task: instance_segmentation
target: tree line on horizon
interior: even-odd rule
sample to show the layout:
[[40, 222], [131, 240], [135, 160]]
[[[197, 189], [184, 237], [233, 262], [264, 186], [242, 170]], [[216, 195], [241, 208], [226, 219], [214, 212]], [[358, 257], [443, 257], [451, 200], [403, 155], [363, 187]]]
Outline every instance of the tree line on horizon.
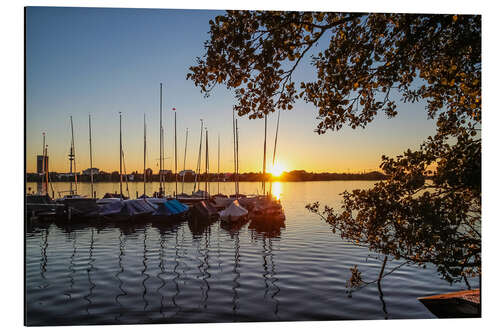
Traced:
[[[248, 172], [238, 174], [238, 181], [245, 181], [256, 182], [267, 181], [324, 181], [347, 180], [381, 180], [386, 179], [386, 175], [381, 172], [377, 171], [358, 173], [334, 173], [324, 172], [318, 173], [301, 170], [294, 170], [289, 172], [285, 171], [279, 176], [275, 176], [267, 172], [264, 178], [261, 172]], [[108, 172], [101, 171], [93, 176], [93, 182], [120, 182], [120, 176], [118, 171]], [[236, 177], [234, 173], [208, 173], [208, 181], [213, 182], [221, 181], [230, 182], [234, 182]], [[50, 172], [49, 177], [51, 182], [69, 182], [74, 181], [74, 176], [61, 176], [55, 172]], [[28, 173], [26, 178], [27, 182], [39, 182], [44, 181], [40, 175], [36, 173]], [[127, 180], [130, 182], [144, 182], [143, 174], [136, 171], [127, 175], [133, 176], [133, 180]], [[79, 174], [77, 178], [79, 182], [91, 182], [90, 175], [85, 175]], [[163, 177], [166, 182], [175, 182], [176, 178], [174, 173], [169, 173]], [[154, 174], [146, 179], [147, 182], [159, 182], [159, 174]], [[195, 176], [191, 175], [187, 175], [183, 178], [185, 182], [195, 182]], [[207, 177], [205, 173], [198, 175], [197, 180], [204, 182]], [[177, 175], [177, 181], [182, 181], [182, 176]], [[123, 181], [125, 181], [125, 175], [123, 175]]]

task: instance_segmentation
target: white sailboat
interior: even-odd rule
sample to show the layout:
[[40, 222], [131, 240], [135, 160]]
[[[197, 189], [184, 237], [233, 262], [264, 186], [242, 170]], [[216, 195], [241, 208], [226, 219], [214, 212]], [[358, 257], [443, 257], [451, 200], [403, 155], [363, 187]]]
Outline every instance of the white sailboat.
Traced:
[[[252, 211], [250, 215], [252, 222], [259, 223], [275, 223], [282, 224], [285, 219], [284, 212], [280, 200], [274, 197], [271, 192], [266, 193], [265, 189], [266, 187], [266, 154], [267, 132], [267, 113], [265, 119], [264, 155], [263, 166], [263, 195], [254, 199]], [[276, 146], [278, 129], [277, 127], [273, 157], [273, 165], [275, 160]], [[278, 119], [277, 126], [279, 126], [279, 117]]]
[[228, 207], [221, 212], [220, 215], [221, 220], [225, 221], [226, 222], [234, 223], [239, 222], [246, 219], [248, 216], [248, 210], [241, 206], [238, 200], [233, 200]]

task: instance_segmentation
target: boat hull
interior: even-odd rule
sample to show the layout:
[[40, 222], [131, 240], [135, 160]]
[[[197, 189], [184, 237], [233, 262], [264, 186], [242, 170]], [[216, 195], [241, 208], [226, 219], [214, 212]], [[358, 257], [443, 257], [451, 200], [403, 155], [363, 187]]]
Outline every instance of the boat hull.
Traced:
[[469, 290], [450, 293], [417, 298], [419, 301], [427, 307], [427, 309], [439, 318], [476, 318], [481, 317], [481, 311], [480, 292], [479, 288], [474, 290]]
[[247, 221], [248, 217], [248, 215], [240, 216], [233, 216], [229, 215], [227, 216], [223, 216], [221, 215], [220, 219], [225, 222], [230, 223], [237, 223], [245, 221]]

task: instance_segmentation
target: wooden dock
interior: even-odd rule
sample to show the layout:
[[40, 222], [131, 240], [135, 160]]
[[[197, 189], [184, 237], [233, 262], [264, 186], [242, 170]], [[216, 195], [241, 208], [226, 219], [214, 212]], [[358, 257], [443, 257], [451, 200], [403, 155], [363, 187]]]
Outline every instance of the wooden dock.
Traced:
[[466, 290], [418, 298], [418, 300], [424, 304], [431, 312], [439, 318], [476, 318], [481, 317], [481, 296], [480, 289], [475, 289], [473, 290]]

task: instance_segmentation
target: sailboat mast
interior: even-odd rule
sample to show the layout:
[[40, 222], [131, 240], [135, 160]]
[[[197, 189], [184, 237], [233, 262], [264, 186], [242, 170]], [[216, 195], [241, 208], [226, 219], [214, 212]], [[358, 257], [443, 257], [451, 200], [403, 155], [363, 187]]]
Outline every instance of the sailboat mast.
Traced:
[[176, 110], [177, 109], [173, 108], [174, 112], [174, 138], [175, 162], [175, 167], [174, 165], [175, 171], [175, 197], [177, 197], [178, 191], [178, 185], [177, 166], [177, 129], [176, 114]]
[[218, 134], [218, 160], [217, 177], [217, 193], [220, 194], [220, 134]]
[[233, 109], [233, 119], [232, 123], [233, 127], [233, 155], [234, 173], [234, 177], [235, 191], [235, 195], [237, 192], [236, 173], [236, 141], [235, 122], [235, 112]]
[[161, 197], [163, 190], [163, 177], [162, 173], [163, 165], [163, 136], [162, 115], [162, 83], [160, 83], [160, 118], [159, 131], [160, 131], [159, 135], [160, 141], [160, 151], [159, 172], [159, 182], [160, 180], [159, 194]]
[[[42, 182], [45, 176], [45, 163], [46, 157], [45, 152], [46, 154], [45, 141], [45, 132], [42, 132], [43, 141], [42, 146], [42, 178], [41, 176]], [[42, 188], [42, 193], [40, 194], [43, 194], [43, 190]], [[45, 190], [48, 191], [48, 188]]]
[[236, 137], [236, 179], [237, 189], [236, 194], [237, 200], [239, 197], [239, 140], [238, 127], [237, 118], [235, 121], [235, 125], [236, 133], [235, 131]]
[[264, 117], [265, 121], [264, 143], [264, 147], [263, 164], [263, 179], [262, 184], [263, 190], [263, 194], [266, 195], [265, 191], [266, 175], [266, 155], [267, 137], [267, 112]]
[[207, 194], [208, 196], [208, 171], [209, 167], [208, 154], [208, 131], [206, 128], [206, 147], [205, 166], [205, 194], [203, 195]]
[[91, 116], [89, 113], [89, 142], [90, 160], [90, 170], [91, 188], [91, 197], [94, 198], [93, 176], [93, 168], [92, 149], [92, 141], [91, 122]]
[[278, 112], [278, 116], [276, 129], [275, 138], [274, 146], [273, 157], [272, 164], [274, 168], [275, 162], [276, 151], [277, 143], [278, 132], [280, 120], [280, 114], [281, 108]]
[[43, 157], [42, 164], [42, 173], [45, 173], [45, 132], [43, 132], [42, 135], [43, 139], [42, 148], [42, 153]]
[[[272, 165], [274, 171], [276, 153], [277, 145], [277, 141], [278, 133], [280, 118], [280, 113], [281, 109], [279, 109], [278, 113], [278, 117], [277, 121], [275, 137], [273, 154]], [[271, 180], [270, 187], [270, 191], [272, 194], [272, 187], [273, 183]]]
[[[73, 174], [73, 166], [75, 171], [74, 176], [75, 188], [75, 192], [77, 192], [77, 186], [76, 165], [75, 151], [74, 144], [74, 134], [72, 116], [70, 116], [71, 134], [71, 143], [69, 159], [70, 161], [70, 174]], [[72, 195], [74, 194], [72, 184], [70, 181], [70, 194]]]
[[77, 190], [78, 184], [77, 174], [76, 159], [76, 153], [74, 143], [74, 133], [72, 117], [71, 116], [71, 121], [72, 137], [73, 155], [73, 166], [74, 172], [75, 188], [75, 192], [78, 193], [78, 188]]
[[[70, 151], [69, 156], [70, 166], [69, 171], [71, 177], [73, 173], [73, 156], [74, 158], [73, 151], [73, 146], [71, 142], [70, 145]], [[73, 183], [74, 182], [70, 181], [70, 187], [69, 194], [72, 195], [73, 193]], [[72, 124], [72, 121], [69, 122]], [[71, 121], [71, 117], [70, 115], [70, 119]]]
[[186, 170], [186, 155], [187, 151], [188, 133], [188, 128], [186, 128], [186, 132], [185, 147], [184, 157], [183, 170], [182, 184], [182, 188], [181, 192], [184, 193], [184, 182]]
[[120, 194], [121, 198], [123, 198], [122, 176], [122, 161], [123, 157], [122, 142], [122, 116], [120, 111], [119, 113], [119, 119], [120, 129], [119, 142], [120, 148], [119, 146], [120, 152]]
[[47, 196], [49, 192], [48, 189], [48, 164], [47, 162], [48, 158], [47, 151], [47, 147], [45, 139], [45, 132], [42, 133], [43, 137], [43, 141], [42, 160], [42, 181], [44, 181], [45, 185], [45, 193]]
[[162, 126], [161, 136], [162, 144], [162, 179], [162, 190], [161, 195], [162, 197], [165, 195], [166, 187], [166, 175], [164, 170], [165, 166], [165, 139], [164, 141], [165, 135], [165, 130]]
[[143, 195], [146, 196], [146, 148], [147, 150], [146, 141], [146, 115], [144, 112], [144, 143], [143, 162]]
[[[195, 181], [194, 188], [193, 192], [195, 192], [197, 186], [199, 191], [199, 179], [198, 175], [201, 171], [201, 156], [202, 144], [203, 126], [203, 121], [204, 120], [200, 119], [201, 123], [200, 132], [200, 137], [199, 152], [198, 156], [197, 167], [195, 177]], [[198, 187], [197, 185], [198, 183]]]
[[127, 193], [127, 197], [131, 198], [130, 197], [130, 193], [129, 191], [128, 178], [129, 180], [128, 174], [126, 170], [126, 168], [124, 156], [124, 151], [122, 150], [123, 168], [123, 169], [125, 176], [126, 189]]
[[50, 194], [49, 193], [49, 180], [48, 161], [48, 145], [45, 145], [44, 156], [44, 165], [45, 177], [45, 181], [46, 195]]

